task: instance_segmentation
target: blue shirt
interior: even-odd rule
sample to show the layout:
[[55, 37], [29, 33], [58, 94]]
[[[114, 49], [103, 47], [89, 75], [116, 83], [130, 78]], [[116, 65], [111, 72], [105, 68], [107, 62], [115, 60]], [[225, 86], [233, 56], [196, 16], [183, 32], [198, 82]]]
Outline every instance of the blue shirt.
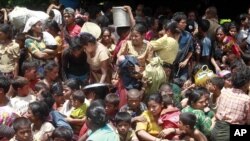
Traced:
[[93, 132], [91, 132], [90, 131], [89, 136], [86, 141], [120, 141], [118, 132], [112, 128], [109, 124], [106, 124], [104, 127], [100, 128], [97, 130]]
[[202, 56], [210, 56], [211, 52], [212, 44], [210, 38], [208, 38], [207, 36], [203, 38], [202, 41]]
[[55, 127], [65, 127], [72, 130], [72, 129], [68, 122], [66, 122], [63, 115], [57, 111], [55, 110], [53, 110], [50, 112], [50, 116], [52, 117], [52, 122]]
[[[194, 48], [193, 50], [193, 41], [192, 36], [189, 32], [185, 31], [182, 31], [181, 35], [179, 39], [179, 49], [175, 62], [180, 62], [184, 61], [184, 60], [186, 57], [188, 53], [189, 52], [193, 52]], [[188, 47], [187, 45], [188, 43]]]
[[[182, 31], [181, 35], [179, 39], [179, 49], [181, 50], [185, 49], [183, 48], [187, 46], [186, 45], [190, 39], [191, 37], [192, 39], [192, 35], [188, 32], [186, 31]], [[195, 49], [193, 49], [193, 45], [191, 42], [189, 46], [188, 45], [189, 51], [187, 52], [191, 52]]]

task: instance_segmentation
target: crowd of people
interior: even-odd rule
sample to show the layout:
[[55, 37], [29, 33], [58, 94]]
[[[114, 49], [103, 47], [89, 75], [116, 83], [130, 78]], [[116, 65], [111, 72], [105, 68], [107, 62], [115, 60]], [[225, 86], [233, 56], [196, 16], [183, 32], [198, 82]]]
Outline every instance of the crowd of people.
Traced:
[[171, 12], [171, 9], [157, 9], [154, 14], [151, 8], [140, 4], [134, 10], [129, 6], [120, 7], [128, 14], [130, 26], [118, 26], [113, 24], [112, 6], [104, 11], [97, 6], [89, 6], [88, 10], [65, 7], [56, 1], [52, 0], [46, 12], [49, 18], [45, 21], [35, 17], [29, 17], [22, 28], [16, 28], [8, 15], [13, 9], [1, 8], [2, 17], [0, 27], [0, 141], [131, 141], [163, 141], [172, 140], [205, 141], [230, 141], [230, 125], [243, 125], [250, 124], [250, 66], [250, 10], [243, 13], [236, 19], [219, 19], [216, 7], [211, 6], [204, 11], [204, 15], [200, 15], [194, 10], [182, 12]]

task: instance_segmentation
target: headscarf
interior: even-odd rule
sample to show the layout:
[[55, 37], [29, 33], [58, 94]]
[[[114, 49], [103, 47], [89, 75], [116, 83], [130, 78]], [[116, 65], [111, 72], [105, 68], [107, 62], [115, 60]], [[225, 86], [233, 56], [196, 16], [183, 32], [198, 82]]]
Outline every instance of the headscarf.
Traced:
[[55, 20], [58, 24], [59, 25], [63, 24], [62, 23], [62, 16], [60, 12], [61, 11], [59, 11], [56, 9], [52, 9], [52, 11], [53, 11], [55, 16], [54, 16], [53, 20]]
[[40, 21], [41, 20], [35, 17], [30, 17], [27, 22], [26, 21], [25, 27], [23, 31], [23, 33], [27, 33], [32, 27], [34, 25]]

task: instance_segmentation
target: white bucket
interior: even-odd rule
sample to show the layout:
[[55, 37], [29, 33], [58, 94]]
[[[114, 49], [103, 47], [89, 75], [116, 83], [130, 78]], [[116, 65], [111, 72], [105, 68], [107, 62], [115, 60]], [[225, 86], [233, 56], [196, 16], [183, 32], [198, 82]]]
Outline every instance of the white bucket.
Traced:
[[124, 7], [114, 7], [112, 8], [113, 16], [113, 20], [114, 26], [119, 27], [130, 26], [130, 21], [129, 14], [122, 8]]

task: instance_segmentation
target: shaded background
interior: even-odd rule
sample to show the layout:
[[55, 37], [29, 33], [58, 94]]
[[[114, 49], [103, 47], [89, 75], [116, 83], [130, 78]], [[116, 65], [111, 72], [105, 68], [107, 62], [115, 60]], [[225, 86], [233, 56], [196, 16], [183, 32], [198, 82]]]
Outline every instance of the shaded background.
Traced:
[[[103, 1], [109, 2], [116, 6], [125, 5], [125, 4], [130, 5], [134, 10], [138, 4], [143, 3], [144, 5], [149, 7], [153, 9], [154, 12], [158, 6], [169, 7], [173, 12], [178, 11], [186, 11], [190, 9], [196, 9], [201, 17], [204, 14], [205, 8], [209, 6], [216, 6], [218, 10], [219, 18], [230, 18], [235, 19], [238, 14], [242, 13], [246, 13], [248, 8], [250, 7], [250, 0], [146, 0], [94, 0], [61, 0], [59, 1], [68, 3], [72, 4], [79, 5], [86, 8], [91, 4], [95, 5], [105, 2]], [[44, 10], [46, 9], [48, 5], [50, 0], [0, 0], [0, 8], [5, 7], [12, 7], [17, 5], [21, 6], [25, 6], [29, 8], [29, 9], [40, 10]]]

